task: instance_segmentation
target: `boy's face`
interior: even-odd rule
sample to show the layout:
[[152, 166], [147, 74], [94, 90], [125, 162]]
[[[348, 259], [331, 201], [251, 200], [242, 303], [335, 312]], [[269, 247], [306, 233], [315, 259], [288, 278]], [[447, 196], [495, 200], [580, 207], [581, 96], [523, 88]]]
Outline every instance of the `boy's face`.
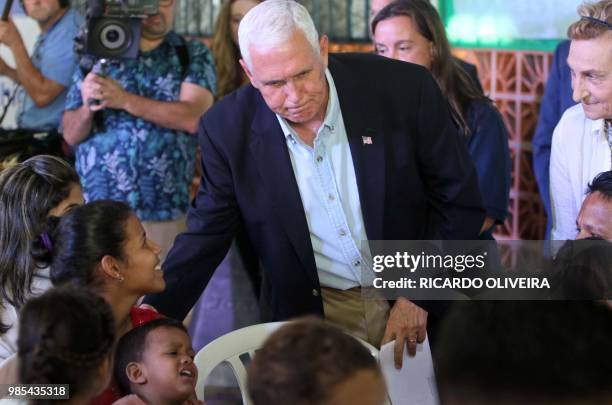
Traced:
[[147, 380], [138, 385], [138, 393], [153, 403], [161, 402], [166, 403], [181, 403], [193, 393], [197, 378], [197, 369], [193, 361], [195, 355], [189, 335], [180, 329], [173, 327], [160, 327], [150, 332], [147, 336], [142, 360], [140, 364], [143, 377]]

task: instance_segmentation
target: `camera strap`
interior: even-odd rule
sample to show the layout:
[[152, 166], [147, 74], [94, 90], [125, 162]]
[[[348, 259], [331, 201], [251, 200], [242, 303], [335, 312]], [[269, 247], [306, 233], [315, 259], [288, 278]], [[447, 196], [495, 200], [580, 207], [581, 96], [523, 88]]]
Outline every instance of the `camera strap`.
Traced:
[[179, 45], [175, 45], [174, 48], [178, 58], [181, 65], [181, 80], [184, 81], [187, 76], [190, 63], [190, 58], [187, 46], [187, 43], [184, 37], [178, 34], [178, 36], [180, 43]]

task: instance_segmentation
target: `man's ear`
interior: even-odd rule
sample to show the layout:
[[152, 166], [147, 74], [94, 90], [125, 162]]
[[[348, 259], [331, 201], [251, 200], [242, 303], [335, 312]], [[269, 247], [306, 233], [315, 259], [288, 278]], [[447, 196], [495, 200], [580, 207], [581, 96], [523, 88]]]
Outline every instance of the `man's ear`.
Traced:
[[325, 35], [321, 35], [319, 42], [320, 51], [320, 55], [323, 61], [325, 67], [327, 68], [328, 64], [329, 42], [329, 38]]
[[242, 58], [238, 60], [242, 68], [249, 79], [251, 83], [256, 88], [252, 74], [246, 64]]
[[130, 362], [126, 367], [125, 371], [128, 378], [131, 383], [142, 385], [147, 383], [146, 369], [142, 364], [135, 362]]
[[123, 277], [120, 271], [119, 264], [115, 258], [109, 255], [105, 255], [102, 259], [100, 263], [100, 267], [103, 273], [109, 278], [113, 280], [119, 281], [123, 281]]

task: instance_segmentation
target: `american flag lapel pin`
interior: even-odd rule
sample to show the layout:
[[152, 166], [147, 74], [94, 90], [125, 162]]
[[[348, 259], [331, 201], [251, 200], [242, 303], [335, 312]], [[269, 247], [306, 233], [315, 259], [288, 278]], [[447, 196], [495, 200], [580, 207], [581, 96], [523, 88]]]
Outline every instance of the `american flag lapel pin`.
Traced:
[[371, 145], [373, 144], [372, 137], [368, 136], [362, 136], [362, 139], [363, 145]]

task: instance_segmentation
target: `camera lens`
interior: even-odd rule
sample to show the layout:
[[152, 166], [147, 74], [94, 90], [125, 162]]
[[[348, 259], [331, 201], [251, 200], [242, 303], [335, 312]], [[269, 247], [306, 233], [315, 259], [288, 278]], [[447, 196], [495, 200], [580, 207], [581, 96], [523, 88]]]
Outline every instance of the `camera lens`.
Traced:
[[109, 42], [115, 43], [120, 37], [120, 35], [117, 31], [113, 30], [112, 30], [107, 33], [106, 38]]
[[110, 50], [116, 50], [124, 48], [128, 45], [129, 41], [128, 33], [126, 32], [126, 28], [120, 25], [112, 23], [107, 25], [100, 30], [100, 43], [106, 48]]
[[102, 58], [133, 58], [137, 56], [140, 37], [140, 24], [143, 22], [139, 19], [107, 17], [100, 17], [98, 18], [91, 18], [87, 23], [87, 29], [86, 52]]

